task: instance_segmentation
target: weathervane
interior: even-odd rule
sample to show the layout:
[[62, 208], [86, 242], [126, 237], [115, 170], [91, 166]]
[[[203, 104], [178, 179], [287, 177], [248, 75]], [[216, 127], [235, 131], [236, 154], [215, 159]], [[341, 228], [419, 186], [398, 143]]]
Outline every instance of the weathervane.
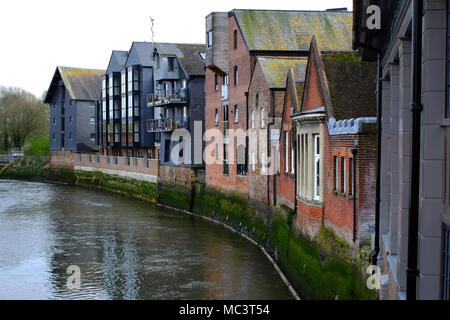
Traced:
[[154, 20], [150, 15], [151, 25], [152, 41], [153, 44], [154, 42], [154, 28], [153, 30], [154, 26]]

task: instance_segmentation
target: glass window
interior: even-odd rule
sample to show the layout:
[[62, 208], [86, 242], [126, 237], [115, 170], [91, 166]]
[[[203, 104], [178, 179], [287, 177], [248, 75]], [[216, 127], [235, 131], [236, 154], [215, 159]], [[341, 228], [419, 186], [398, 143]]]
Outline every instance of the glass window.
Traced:
[[314, 199], [316, 200], [320, 200], [320, 148], [320, 136], [318, 135], [314, 135]]
[[217, 91], [219, 88], [218, 76], [219, 75], [215, 74], [215, 90]]
[[133, 90], [135, 91], [139, 91], [140, 89], [140, 70], [138, 69], [134, 69], [133, 74]]
[[285, 172], [288, 173], [289, 171], [289, 132], [287, 131], [285, 131]]
[[246, 149], [244, 145], [239, 145], [237, 149], [237, 174], [240, 175], [245, 175], [247, 174], [246, 159]]
[[234, 83], [237, 87], [238, 83], [238, 77], [239, 79], [238, 74], [238, 68], [236, 65], [234, 68]]
[[335, 181], [335, 190], [338, 191], [339, 191], [339, 159], [336, 155], [336, 157], [334, 157], [334, 163]]
[[103, 77], [102, 80], [102, 98], [106, 98], [106, 77]]
[[347, 192], [347, 163], [346, 158], [343, 158], [343, 193], [346, 194]]
[[251, 161], [252, 171], [255, 171], [256, 169], [256, 154], [253, 152], [251, 156]]
[[129, 92], [133, 91], [133, 83], [132, 81], [133, 77], [132, 68], [130, 68], [132, 67], [128, 68], [128, 90]]
[[111, 97], [114, 95], [113, 88], [114, 90], [113, 81], [113, 76], [112, 74], [108, 77], [109, 79], [109, 94]]
[[265, 108], [261, 109], [261, 128], [265, 128], [265, 109], [263, 109]]
[[234, 49], [237, 49], [237, 30], [234, 30], [234, 36], [233, 34], [234, 38]]
[[251, 129], [255, 129], [255, 113], [253, 110], [251, 113]]
[[174, 71], [175, 59], [174, 57], [168, 57], [168, 70], [170, 71]]
[[217, 108], [216, 107], [215, 114], [215, 126], [218, 126], [219, 120], [219, 112]]
[[[291, 174], [295, 174], [295, 151], [292, 145], [291, 150]], [[292, 140], [291, 144], [293, 142]]]
[[208, 41], [208, 47], [211, 47], [213, 43], [213, 35], [212, 31], [210, 31], [207, 33]]
[[122, 71], [121, 76], [121, 92], [122, 94], [126, 93], [126, 72], [124, 71]]
[[239, 122], [239, 109], [238, 105], [235, 105], [234, 118], [234, 122], [237, 123]]

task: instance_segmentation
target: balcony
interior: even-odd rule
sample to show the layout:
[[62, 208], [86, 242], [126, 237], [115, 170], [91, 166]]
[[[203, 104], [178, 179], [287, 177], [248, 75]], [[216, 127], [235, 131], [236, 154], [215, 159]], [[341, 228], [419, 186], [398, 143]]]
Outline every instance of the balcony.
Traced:
[[189, 129], [189, 121], [188, 117], [183, 119], [153, 119], [147, 120], [147, 132], [151, 133], [160, 132], [169, 132], [178, 129]]
[[182, 103], [186, 103], [186, 89], [181, 89], [183, 90], [178, 90], [158, 91], [153, 94], [147, 96], [147, 106], [150, 107], [154, 107], [166, 105], [171, 104]]

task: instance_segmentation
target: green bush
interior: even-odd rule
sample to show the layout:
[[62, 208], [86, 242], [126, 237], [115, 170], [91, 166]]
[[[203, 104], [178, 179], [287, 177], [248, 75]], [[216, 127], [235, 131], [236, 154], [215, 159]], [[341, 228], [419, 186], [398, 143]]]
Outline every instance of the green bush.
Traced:
[[24, 151], [27, 156], [48, 156], [50, 153], [50, 142], [49, 137], [33, 137], [28, 141], [24, 147]]

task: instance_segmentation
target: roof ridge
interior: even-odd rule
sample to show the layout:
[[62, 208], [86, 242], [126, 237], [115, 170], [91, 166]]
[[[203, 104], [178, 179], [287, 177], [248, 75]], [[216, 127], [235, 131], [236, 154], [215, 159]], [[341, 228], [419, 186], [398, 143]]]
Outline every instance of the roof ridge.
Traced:
[[71, 69], [83, 70], [100, 71], [107, 71], [104, 69], [97, 69], [91, 68], [77, 67], [65, 66], [59, 65], [56, 67], [60, 68]]
[[344, 10], [334, 10], [336, 11], [330, 10], [298, 10], [278, 9], [233, 9], [228, 12], [247, 11], [252, 11], [271, 12], [301, 12], [310, 13], [308, 12], [315, 13], [328, 13], [335, 14], [339, 13], [341, 14], [345, 13], [348, 14], [352, 14], [353, 12], [352, 11]]

